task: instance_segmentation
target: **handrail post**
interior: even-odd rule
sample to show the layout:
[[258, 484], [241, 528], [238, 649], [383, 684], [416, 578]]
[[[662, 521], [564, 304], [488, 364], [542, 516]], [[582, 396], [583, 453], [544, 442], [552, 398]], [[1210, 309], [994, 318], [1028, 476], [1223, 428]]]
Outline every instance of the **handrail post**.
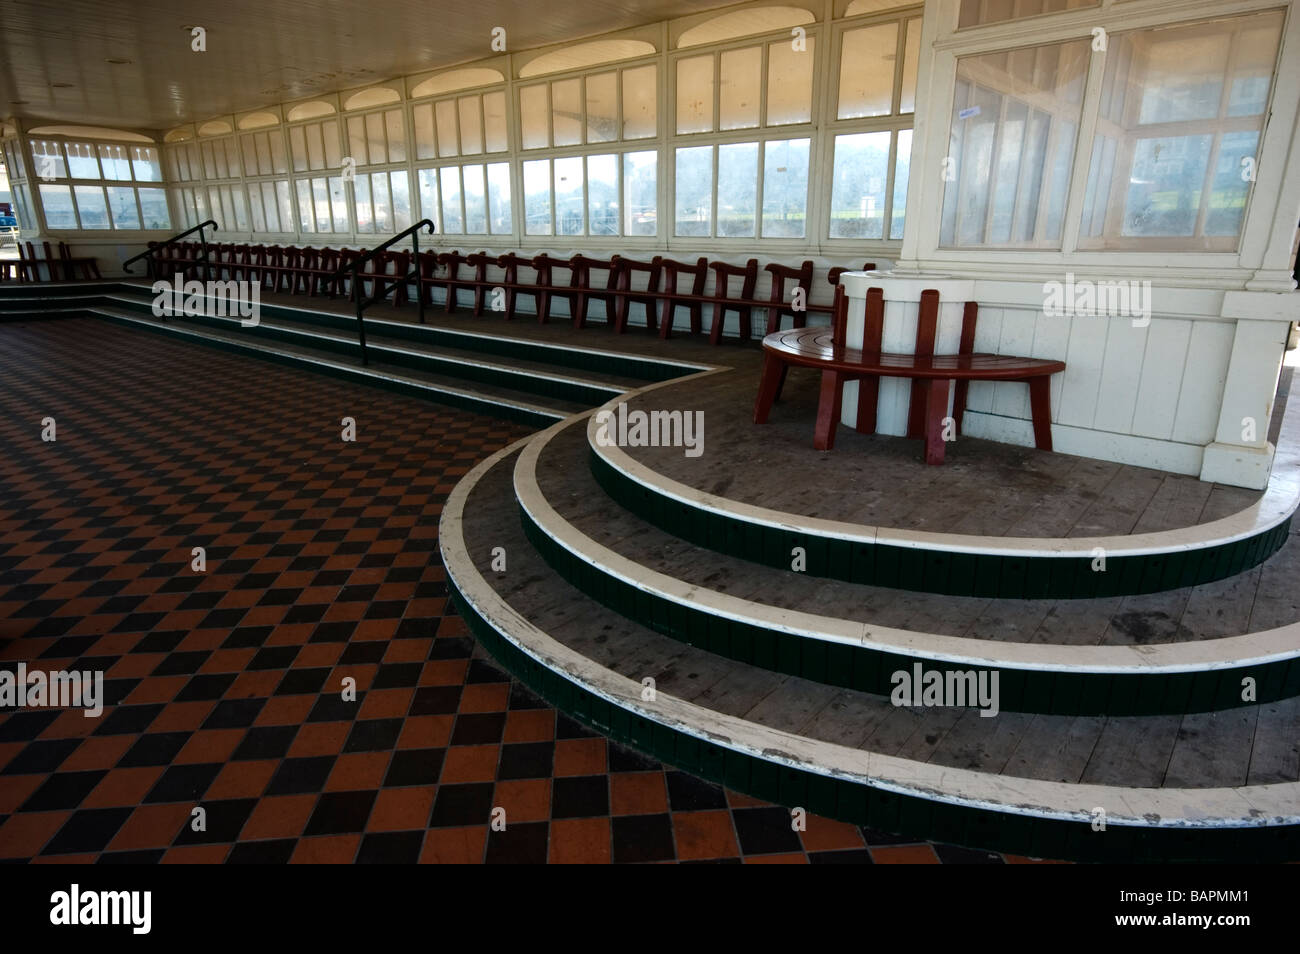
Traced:
[[[364, 288], [356, 295], [356, 310], [358, 326], [359, 344], [363, 366], [368, 366], [368, 361], [363, 316], [363, 311], [366, 303], [363, 300]], [[356, 281], [356, 273], [354, 273], [354, 281]]]
[[413, 246], [413, 260], [416, 283], [418, 320], [420, 324], [425, 324], [425, 304], [422, 283], [422, 270], [418, 245], [418, 227], [411, 234]]

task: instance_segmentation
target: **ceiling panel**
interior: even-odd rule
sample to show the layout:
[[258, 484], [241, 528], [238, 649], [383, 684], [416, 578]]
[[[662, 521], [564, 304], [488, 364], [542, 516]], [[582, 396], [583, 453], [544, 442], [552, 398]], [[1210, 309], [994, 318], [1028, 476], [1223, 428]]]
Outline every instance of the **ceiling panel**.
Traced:
[[[514, 0], [364, 0], [223, 0], [219, 3], [81, 0], [0, 0], [0, 115], [155, 129], [490, 56], [491, 29], [504, 26], [510, 50], [518, 51], [730, 5], [719, 0]], [[191, 51], [192, 26], [205, 27], [207, 52]]]

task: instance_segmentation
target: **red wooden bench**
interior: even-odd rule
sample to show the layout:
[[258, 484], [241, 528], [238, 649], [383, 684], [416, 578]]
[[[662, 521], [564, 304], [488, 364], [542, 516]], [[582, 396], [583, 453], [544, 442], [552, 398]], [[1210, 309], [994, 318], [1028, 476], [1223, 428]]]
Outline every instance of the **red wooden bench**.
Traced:
[[[604, 306], [607, 325], [613, 326], [617, 285], [619, 281], [621, 257], [614, 254], [608, 261], [575, 254], [570, 260], [571, 265], [579, 271], [579, 291], [573, 319], [573, 327], [582, 328], [586, 326], [591, 300], [601, 301]], [[603, 289], [598, 289], [592, 282], [592, 274], [594, 270], [607, 270], [607, 278]]]
[[[776, 263], [769, 263], [764, 269], [771, 274], [771, 292], [766, 333], [771, 334], [779, 329], [782, 317], [791, 316], [795, 327], [801, 328], [806, 326], [807, 304], [811, 296], [811, 285], [814, 266], [812, 260], [805, 260], [798, 269]], [[794, 310], [786, 303], [785, 292], [785, 282], [789, 279], [795, 280], [797, 288], [801, 288], [804, 294], [805, 308], [801, 310]]]
[[[709, 270], [707, 257], [700, 257], [694, 264], [668, 259], [661, 259], [664, 277], [664, 294], [660, 324], [660, 337], [666, 339], [670, 337], [677, 307], [684, 307], [688, 310], [691, 332], [696, 335], [701, 331], [703, 303], [698, 299], [704, 295]], [[690, 291], [678, 294], [678, 276], [688, 276], [692, 281]]]
[[519, 267], [536, 268], [534, 260], [514, 253], [506, 253], [494, 259], [494, 263], [504, 270], [504, 280], [501, 286], [504, 292], [505, 317], [508, 321], [514, 318], [517, 299], [520, 294], [533, 297], [540, 322], [545, 320], [542, 316], [542, 297], [544, 293], [535, 286], [543, 284], [539, 274], [533, 288], [523, 287], [519, 280]]
[[[579, 255], [567, 260], [553, 258], [544, 253], [532, 259], [532, 264], [536, 271], [536, 283], [541, 289], [538, 294], [538, 323], [549, 322], [551, 303], [554, 298], [560, 298], [566, 300], [569, 306], [570, 316], [576, 321], [578, 303], [581, 298], [581, 285], [583, 278], [583, 268], [575, 262]], [[567, 291], [554, 287], [554, 271], [558, 268], [569, 268], [570, 276]]]
[[977, 304], [966, 302], [959, 354], [937, 355], [933, 353], [939, 298], [937, 290], [922, 291], [915, 354], [881, 352], [884, 312], [882, 289], [868, 289], [863, 348], [846, 347], [847, 301], [843, 288], [836, 286], [832, 327], [798, 328], [770, 333], [763, 341], [765, 361], [754, 411], [755, 424], [765, 424], [790, 366], [815, 368], [822, 373], [814, 446], [819, 450], [832, 450], [841, 411], [843, 385], [849, 381], [860, 381], [856, 430], [867, 435], [875, 431], [879, 379], [886, 376], [912, 379], [907, 437], [924, 438], [926, 464], [942, 464], [944, 457], [943, 420], [948, 410], [949, 382], [957, 381], [959, 388], [952, 411], [958, 435], [967, 395], [962, 386], [972, 380], [1017, 381], [1028, 383], [1036, 448], [1051, 451], [1050, 376], [1066, 369], [1065, 362], [1016, 356], [972, 353]]
[[725, 316], [728, 311], [735, 311], [738, 316], [740, 341], [747, 342], [751, 339], [752, 306], [739, 303], [730, 303], [728, 292], [729, 280], [734, 277], [742, 279], [738, 298], [742, 300], [753, 300], [757, 281], [758, 259], [750, 258], [744, 267], [721, 262], [714, 262], [709, 266], [715, 273], [714, 296], [719, 299], [714, 305], [710, 339], [711, 344], [718, 345], [721, 341]]
[[[618, 279], [613, 324], [616, 332], [622, 334], [626, 330], [630, 304], [638, 303], [644, 306], [647, 331], [653, 333], [657, 330], [655, 313], [659, 305], [659, 285], [663, 267], [663, 257], [656, 256], [650, 263], [620, 257], [616, 264]], [[634, 273], [645, 273], [646, 285], [644, 289], [634, 289], [632, 285]]]

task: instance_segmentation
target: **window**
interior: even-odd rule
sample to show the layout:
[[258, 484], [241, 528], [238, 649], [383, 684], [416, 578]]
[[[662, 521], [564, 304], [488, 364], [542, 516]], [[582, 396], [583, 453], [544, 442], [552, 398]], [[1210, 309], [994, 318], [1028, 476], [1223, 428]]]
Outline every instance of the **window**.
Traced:
[[813, 68], [815, 53], [815, 36], [806, 36], [801, 50], [796, 50], [788, 36], [778, 41], [699, 55], [682, 56], [676, 60], [676, 133], [683, 135], [811, 122]]
[[[388, 233], [402, 230], [412, 224], [409, 184], [409, 180], [405, 170], [397, 170], [390, 172], [378, 172], [367, 174], [357, 174], [352, 182], [355, 203], [356, 229], [357, 233]], [[343, 226], [336, 227], [336, 231], [346, 231], [346, 206], [341, 210]], [[335, 180], [331, 179], [331, 190]], [[343, 180], [338, 179], [340, 188]], [[336, 218], [340, 210], [336, 208]]]
[[245, 174], [251, 176], [283, 175], [288, 172], [283, 135], [277, 129], [243, 134], [240, 138]]
[[294, 173], [339, 168], [342, 164], [339, 140], [339, 126], [337, 120], [331, 119], [322, 121], [305, 123], [289, 128], [289, 139]]
[[[348, 155], [359, 165], [376, 165], [406, 161], [406, 142], [403, 112], [400, 107], [366, 114], [350, 116], [347, 121], [348, 145]], [[332, 167], [340, 165], [341, 161], [328, 164]]]
[[505, 92], [497, 91], [472, 94], [416, 105], [412, 110], [416, 156], [417, 160], [508, 151]]
[[654, 150], [530, 160], [524, 162], [525, 234], [573, 236], [652, 236], [656, 234], [657, 178], [657, 154]]
[[[40, 194], [45, 211], [46, 227], [52, 230], [162, 230], [171, 228], [165, 191], [161, 187], [137, 188], [132, 182], [162, 182], [161, 155], [157, 147], [99, 142], [94, 143], [68, 140], [37, 139], [31, 141], [35, 168], [41, 181]], [[15, 190], [15, 205], [27, 198], [23, 190]], [[57, 183], [58, 179], [71, 180], [68, 185]], [[30, 209], [21, 213], [30, 218]]]
[[657, 133], [657, 65], [647, 65], [595, 72], [582, 76], [555, 80], [523, 87], [519, 90], [522, 142], [523, 149], [570, 146], [654, 137]]
[[1080, 231], [1079, 248], [1195, 249], [1232, 251], [1237, 248], [1267, 106], [1283, 20], [1281, 11], [1112, 36], [1103, 79], [1102, 104], [1093, 141]]
[[1079, 41], [959, 58], [950, 135], [940, 227], [940, 244], [945, 247], [985, 246], [1059, 248], [1076, 137], [1082, 109], [1083, 89], [1090, 53], [1089, 41]]
[[[677, 148], [676, 155], [676, 201], [674, 234], [678, 236], [714, 236], [722, 238], [778, 238], [805, 237], [809, 168], [809, 138]], [[716, 215], [712, 206], [716, 196]], [[716, 167], [716, 191], [713, 182]]]

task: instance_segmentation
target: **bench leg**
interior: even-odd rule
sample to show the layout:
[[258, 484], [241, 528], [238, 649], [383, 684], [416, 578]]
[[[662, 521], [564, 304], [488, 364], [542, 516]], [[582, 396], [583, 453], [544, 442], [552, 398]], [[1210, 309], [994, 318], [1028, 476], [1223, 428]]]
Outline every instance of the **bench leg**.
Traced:
[[925, 386], [926, 390], [925, 410], [926, 414], [925, 429], [925, 460], [927, 464], [936, 465], [944, 463], [945, 443], [942, 436], [943, 426], [943, 419], [948, 415], [949, 379], [938, 378], [930, 380]]
[[777, 357], [769, 353], [765, 355], [765, 360], [754, 410], [754, 424], [766, 424], [773, 403], [777, 396], [787, 368], [786, 364]]
[[839, 372], [832, 370], [825, 370], [822, 374], [814, 445], [815, 449], [825, 451], [833, 449], [837, 427], [842, 409], [843, 378]]
[[1035, 440], [1035, 445], [1038, 449], [1052, 451], [1050, 408], [1050, 376], [1037, 376], [1029, 380], [1031, 411]]
[[968, 396], [969, 381], [964, 379], [956, 382], [954, 394], [953, 410], [952, 414], [955, 424], [955, 434], [960, 437], [962, 430], [962, 424]]
[[863, 434], [875, 434], [876, 428], [879, 387], [880, 382], [878, 376], [859, 379], [857, 419], [856, 431]]

